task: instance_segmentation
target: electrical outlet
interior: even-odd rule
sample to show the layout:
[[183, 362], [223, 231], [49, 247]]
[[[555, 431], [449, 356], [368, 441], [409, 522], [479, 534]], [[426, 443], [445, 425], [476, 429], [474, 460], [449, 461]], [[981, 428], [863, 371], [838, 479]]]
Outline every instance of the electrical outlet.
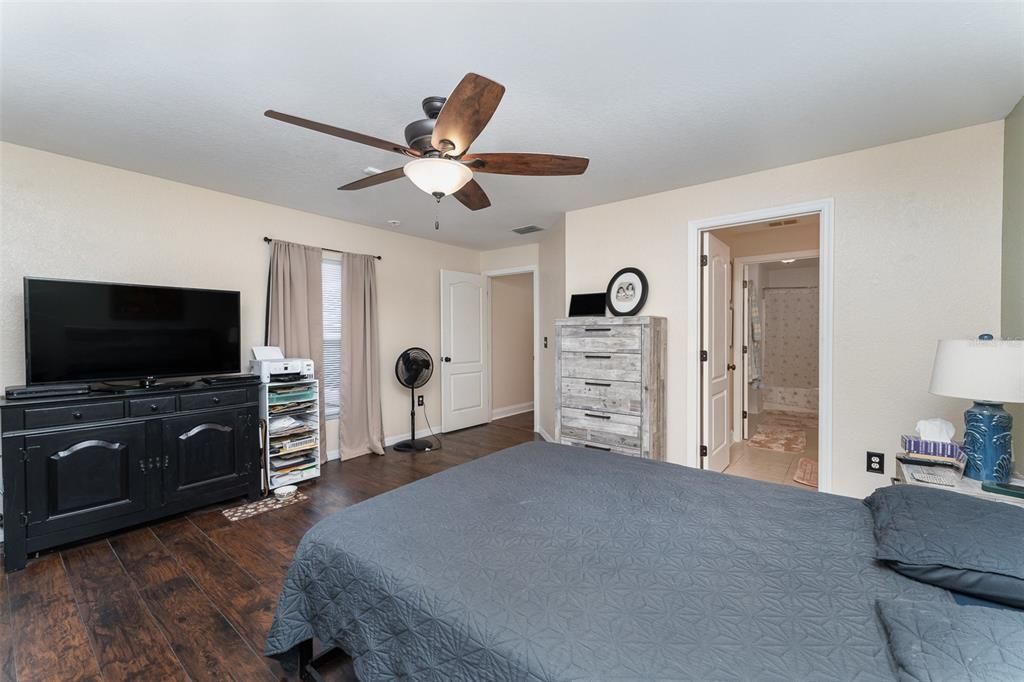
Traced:
[[417, 398], [417, 406], [421, 406], [420, 407], [424, 406], [424, 396], [422, 395], [418, 395]]
[[867, 451], [866, 456], [866, 471], [870, 473], [884, 474], [884, 469], [885, 457], [884, 453]]

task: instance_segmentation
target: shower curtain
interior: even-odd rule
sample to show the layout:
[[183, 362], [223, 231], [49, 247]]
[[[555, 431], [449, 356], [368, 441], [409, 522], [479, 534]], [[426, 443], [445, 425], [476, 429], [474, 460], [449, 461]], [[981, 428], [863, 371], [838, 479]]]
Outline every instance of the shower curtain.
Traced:
[[763, 289], [763, 315], [764, 319], [763, 364], [764, 402], [767, 409], [818, 411], [818, 346], [819, 304], [817, 287], [777, 287]]

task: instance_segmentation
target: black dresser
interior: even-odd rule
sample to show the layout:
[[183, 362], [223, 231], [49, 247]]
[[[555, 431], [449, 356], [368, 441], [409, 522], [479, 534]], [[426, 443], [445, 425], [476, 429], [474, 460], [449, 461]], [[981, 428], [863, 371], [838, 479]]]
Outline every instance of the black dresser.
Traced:
[[258, 383], [211, 387], [199, 383], [189, 388], [101, 393], [70, 397], [0, 401], [0, 453], [2, 457], [5, 570], [23, 569], [28, 554], [240, 496], [257, 499], [261, 492]]

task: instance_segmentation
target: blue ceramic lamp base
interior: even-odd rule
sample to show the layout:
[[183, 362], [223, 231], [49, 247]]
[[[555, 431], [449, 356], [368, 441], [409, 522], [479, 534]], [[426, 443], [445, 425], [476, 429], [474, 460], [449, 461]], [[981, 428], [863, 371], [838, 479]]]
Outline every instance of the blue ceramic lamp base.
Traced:
[[1005, 482], [1009, 480], [1013, 466], [1012, 437], [1011, 439], [1012, 416], [1003, 408], [1002, 404], [975, 402], [973, 406], [964, 412], [965, 424], [964, 449], [967, 459], [964, 475], [974, 480]]

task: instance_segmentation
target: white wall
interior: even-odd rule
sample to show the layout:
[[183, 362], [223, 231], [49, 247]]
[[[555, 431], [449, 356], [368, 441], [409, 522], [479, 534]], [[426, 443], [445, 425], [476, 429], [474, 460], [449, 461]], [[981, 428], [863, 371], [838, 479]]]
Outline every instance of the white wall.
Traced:
[[557, 427], [555, 420], [556, 381], [555, 370], [555, 320], [565, 317], [567, 309], [566, 296], [565, 265], [566, 259], [564, 225], [560, 225], [548, 231], [539, 245], [540, 289], [540, 334], [541, 338], [540, 359], [540, 384], [538, 394], [539, 429], [546, 439], [552, 440], [556, 437]]
[[685, 359], [699, 349], [686, 347], [687, 272], [698, 256], [687, 252], [687, 221], [831, 197], [835, 203], [834, 243], [835, 295], [833, 491], [858, 497], [889, 481], [887, 477], [865, 473], [864, 451], [877, 450], [888, 453], [886, 471], [891, 471], [900, 436], [923, 416], [941, 416], [960, 424], [965, 402], [932, 396], [927, 391], [936, 339], [971, 335], [999, 328], [1000, 262], [1003, 125], [1002, 121], [568, 213], [566, 217], [566, 293], [604, 290], [609, 277], [622, 266], [637, 266], [647, 274], [651, 290], [644, 313], [669, 317], [667, 401], [669, 461], [685, 463], [686, 410], [697, 409], [684, 390], [687, 382]]
[[[118, 281], [241, 290], [243, 356], [246, 364], [251, 345], [262, 345], [269, 248], [261, 239], [267, 236], [347, 251], [383, 255], [378, 267], [381, 336], [382, 398], [385, 433], [389, 436], [405, 435], [408, 427], [408, 393], [394, 380], [393, 367], [396, 356], [407, 346], [421, 345], [437, 357], [440, 329], [438, 270], [443, 269], [479, 272], [480, 254], [474, 251], [289, 209], [6, 143], [0, 145], [0, 188], [3, 198], [0, 240], [0, 384], [24, 384], [22, 304], [22, 276]], [[440, 381], [432, 381], [424, 391], [431, 421], [437, 429], [440, 423]], [[336, 450], [335, 429], [327, 433]]]
[[[1017, 103], [1005, 121], [1003, 215], [1002, 306], [1002, 335], [1006, 338], [1024, 339], [1024, 98]], [[1024, 474], [1024, 438], [1024, 405], [1011, 405], [1007, 407], [1016, 419], [1016, 450], [1015, 463], [1017, 471]]]

